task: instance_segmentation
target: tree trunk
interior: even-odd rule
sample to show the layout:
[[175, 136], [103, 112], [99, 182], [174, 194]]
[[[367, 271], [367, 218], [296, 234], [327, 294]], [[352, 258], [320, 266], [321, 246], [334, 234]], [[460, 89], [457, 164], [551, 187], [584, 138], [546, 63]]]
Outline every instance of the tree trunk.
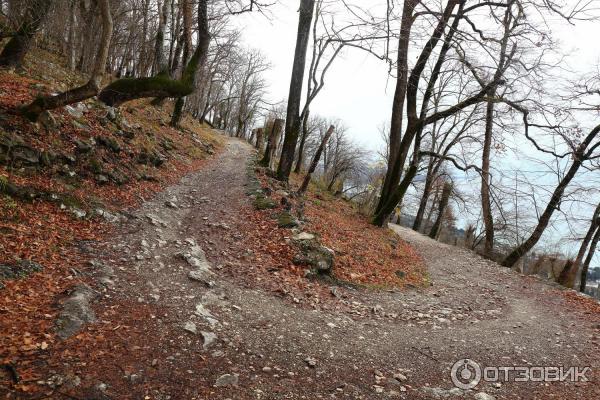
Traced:
[[422, 196], [420, 200], [419, 206], [412, 229], [415, 231], [419, 232], [421, 228], [431, 191], [434, 181], [433, 160], [430, 160], [427, 171], [427, 175]]
[[168, 68], [164, 50], [164, 44], [166, 27], [168, 18], [169, 8], [168, 0], [163, 0], [162, 7], [159, 7], [159, 20], [157, 32], [155, 40], [155, 47], [154, 60], [152, 70], [154, 75], [155, 75], [161, 72], [166, 72]]
[[302, 117], [302, 134], [298, 151], [298, 156], [295, 167], [294, 172], [298, 174], [301, 171], [303, 162], [304, 154], [304, 149], [307, 137], [308, 137], [308, 121], [310, 112], [308, 108], [307, 108], [304, 113]]
[[180, 97], [176, 99], [172, 116], [170, 123], [170, 126], [174, 128], [179, 128], [183, 115], [183, 111], [185, 104], [185, 97]]
[[258, 149], [258, 154], [261, 154], [262, 151], [264, 146], [264, 129], [262, 128], [257, 128], [256, 133], [256, 149]]
[[575, 264], [573, 260], [567, 260], [565, 264], [556, 281], [561, 285], [568, 288], [573, 288], [576, 272]]
[[33, 37], [39, 29], [49, 10], [52, 2], [48, 0], [30, 0], [24, 13], [23, 20], [12, 38], [6, 44], [0, 53], [0, 67], [17, 68], [22, 66], [25, 56], [29, 50]]
[[579, 288], [580, 292], [585, 292], [587, 281], [587, 275], [591, 261], [594, 256], [596, 251], [597, 245], [600, 239], [600, 225], [597, 229], [595, 234], [592, 240], [588, 254], [585, 260], [581, 270], [580, 280], [580, 284]]
[[328, 129], [321, 142], [313, 158], [306, 175], [300, 188], [298, 192], [300, 195], [304, 194], [307, 189], [310, 182], [312, 176], [319, 162], [322, 153], [329, 139], [333, 133], [335, 128], [332, 124]]
[[[390, 159], [394, 158], [391, 174], [388, 183], [384, 181], [384, 185], [374, 221], [386, 221], [388, 216], [392, 213], [397, 204], [402, 201], [408, 187], [412, 181], [414, 175], [409, 178], [411, 182], [404, 183], [408, 175], [404, 177], [403, 181], [397, 186], [400, 174], [408, 157], [408, 153], [414, 142], [414, 154], [413, 163], [417, 169], [420, 159], [419, 146], [420, 138], [425, 125], [437, 121], [426, 118], [430, 99], [434, 91], [434, 88], [447, 54], [451, 46], [452, 38], [458, 27], [458, 24], [462, 17], [464, 3], [457, 0], [449, 0], [439, 21], [430, 38], [424, 47], [408, 79], [406, 90], [407, 124], [404, 136], [399, 145], [397, 155], [390, 155]], [[417, 111], [417, 103], [419, 96], [419, 82], [430, 57], [445, 31], [454, 9], [458, 3], [460, 8], [454, 17], [453, 23], [446, 36], [433, 69], [426, 90], [423, 94], [420, 115]], [[477, 96], [481, 96], [488, 91], [487, 87], [484, 91], [480, 92]], [[441, 118], [441, 113], [436, 113], [437, 117]], [[384, 194], [386, 185], [388, 186], [386, 195]], [[453, 114], [459, 109], [453, 109]]]
[[285, 136], [282, 148], [280, 161], [277, 172], [277, 179], [287, 182], [292, 169], [292, 165], [295, 157], [296, 146], [300, 128], [300, 106], [305, 68], [307, 47], [309, 39], [312, 19], [314, 10], [315, 0], [301, 0], [296, 45], [293, 65], [288, 100], [287, 111], [285, 125]]
[[[400, 198], [402, 198], [406, 192], [412, 180], [415, 177], [419, 167], [415, 164], [411, 164], [411, 165], [406, 173], [406, 178], [402, 180], [402, 181], [398, 187], [395, 191], [391, 193], [389, 202], [398, 205]], [[378, 226], [383, 227], [387, 219], [389, 212], [379, 212], [374, 216], [373, 220], [373, 224]], [[394, 206], [392, 209], [396, 207]]]
[[444, 185], [441, 198], [437, 217], [435, 222], [430, 232], [429, 237], [437, 240], [441, 231], [442, 224], [445, 214], [446, 209], [452, 192], [453, 186], [451, 182], [446, 182]]
[[[594, 233], [600, 226], [600, 204], [598, 204], [592, 216], [590, 226], [583, 240], [575, 260], [574, 263], [577, 269], [582, 265], [583, 259], [594, 234]], [[584, 277], [587, 273], [586, 270], [585, 274], [580, 274], [580, 283], [583, 281]]]
[[[182, 65], [187, 63], [191, 52], [192, 40], [192, 13], [190, 0], [180, 0], [180, 5], [182, 10], [183, 22], [183, 44]], [[184, 96], [177, 98], [174, 107], [174, 109], [170, 123], [170, 127], [179, 128], [182, 119], [185, 103]]]
[[264, 156], [260, 162], [260, 164], [266, 167], [270, 168], [273, 162], [280, 136], [283, 129], [284, 123], [284, 119], [275, 119], [270, 133], [268, 137], [267, 146]]
[[76, 44], [75, 33], [76, 15], [75, 11], [76, 9], [75, 4], [75, 0], [71, 0], [69, 8], [69, 19], [68, 42], [68, 66], [71, 71], [75, 70], [76, 62]]
[[149, 20], [148, 16], [150, 3], [150, 0], [146, 0], [142, 7], [142, 22], [143, 20], [142, 29], [142, 35], [140, 57], [140, 61], [138, 67], [138, 76], [143, 77], [147, 76], [147, 67], [148, 63], [147, 48], [147, 41]]
[[103, 26], [101, 40], [96, 57], [95, 64], [89, 80], [85, 85], [72, 89], [57, 95], [46, 97], [42, 97], [35, 100], [30, 104], [20, 110], [30, 120], [35, 121], [43, 111], [58, 108], [70, 104], [85, 100], [98, 94], [102, 82], [102, 78], [104, 74], [113, 30], [113, 22], [110, 10], [110, 5], [109, 0], [98, 0], [98, 5], [102, 20]]
[[[485, 134], [482, 155], [481, 180], [481, 200], [483, 220], [485, 229], [484, 256], [488, 258], [492, 256], [494, 244], [494, 222], [491, 208], [490, 193], [490, 157], [493, 131], [494, 105], [493, 101], [488, 101], [486, 109]], [[495, 94], [495, 89], [491, 94], [492, 98]]]
[[400, 35], [398, 44], [397, 67], [397, 78], [392, 109], [388, 155], [388, 165], [381, 191], [380, 199], [375, 210], [376, 215], [379, 212], [389, 197], [392, 189], [399, 185], [402, 166], [397, 161], [402, 135], [402, 131], [404, 107], [408, 78], [408, 55], [410, 35], [412, 28], [414, 10], [421, 0], [405, 0], [401, 20]]

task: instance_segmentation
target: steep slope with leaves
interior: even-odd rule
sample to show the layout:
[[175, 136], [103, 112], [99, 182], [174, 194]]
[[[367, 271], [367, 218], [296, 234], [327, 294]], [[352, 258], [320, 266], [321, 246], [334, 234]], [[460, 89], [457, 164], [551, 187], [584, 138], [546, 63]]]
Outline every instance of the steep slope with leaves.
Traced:
[[[60, 299], [70, 292], [76, 278], [86, 280], [80, 273], [87, 257], [80, 250], [90, 243], [101, 240], [111, 233], [111, 226], [105, 222], [120, 219], [120, 212], [137, 205], [166, 185], [177, 181], [184, 175], [201, 167], [206, 159], [221, 147], [221, 141], [215, 133], [190, 119], [185, 121], [181, 130], [168, 128], [170, 105], [156, 108], [143, 101], [133, 103], [120, 111], [106, 107], [94, 100], [44, 114], [40, 123], [32, 124], [13, 112], [15, 108], [30, 101], [37, 95], [51, 93], [84, 78], [62, 68], [61, 60], [42, 50], [34, 50], [22, 72], [0, 72], [0, 350], [1, 380], [18, 380], [25, 392], [29, 383], [40, 377], [30, 373], [34, 365], [47, 357], [47, 349], [56, 340], [53, 325]], [[19, 364], [18, 373], [13, 366]]]

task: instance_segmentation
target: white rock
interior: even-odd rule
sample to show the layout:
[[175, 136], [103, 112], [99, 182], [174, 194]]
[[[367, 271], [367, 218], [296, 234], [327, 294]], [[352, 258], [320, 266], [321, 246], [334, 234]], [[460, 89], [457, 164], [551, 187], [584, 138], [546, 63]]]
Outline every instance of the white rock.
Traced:
[[195, 334], [197, 333], [197, 329], [196, 324], [190, 321], [187, 321], [184, 326], [184, 330], [190, 333]]
[[393, 375], [393, 378], [399, 381], [400, 382], [404, 382], [408, 379], [407, 378], [404, 374], [400, 373], [397, 373]]
[[203, 338], [203, 349], [205, 350], [212, 344], [213, 344], [217, 337], [213, 332], [208, 332], [202, 331], [201, 334]]
[[315, 235], [310, 233], [304, 232], [302, 232], [298, 234], [294, 236], [293, 235], [293, 239], [298, 241], [311, 240], [315, 239]]
[[239, 381], [239, 375], [237, 374], [225, 374], [221, 376], [216, 380], [215, 386], [219, 387], [230, 386], [237, 386]]
[[474, 400], [495, 400], [495, 397], [488, 394], [484, 392], [480, 392], [476, 394], [475, 394], [474, 398], [476, 399]]

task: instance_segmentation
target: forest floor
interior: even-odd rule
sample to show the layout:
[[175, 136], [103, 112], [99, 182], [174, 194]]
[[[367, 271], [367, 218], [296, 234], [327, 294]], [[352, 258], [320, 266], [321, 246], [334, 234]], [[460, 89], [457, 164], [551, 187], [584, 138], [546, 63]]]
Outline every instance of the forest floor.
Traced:
[[[248, 195], [249, 177], [243, 170], [255, 152], [247, 143], [227, 138], [224, 149], [197, 171], [189, 173], [181, 181], [157, 193], [115, 226], [109, 238], [82, 243], [81, 250], [91, 261], [79, 279], [93, 287], [96, 295], [93, 304], [95, 319], [74, 336], [46, 344], [44, 360], [32, 363], [45, 374], [0, 390], [6, 398], [26, 398], [26, 390], [36, 393], [36, 398], [67, 399], [315, 399], [455, 398], [496, 399], [599, 398], [598, 371], [600, 364], [600, 306], [590, 300], [502, 268], [463, 249], [441, 244], [404, 228], [391, 226], [403, 241], [391, 247], [406, 254], [412, 265], [400, 266], [413, 279], [385, 288], [357, 272], [342, 272], [343, 276], [363, 284], [359, 286], [306, 280], [300, 271], [288, 271], [276, 263], [290, 258], [292, 231], [272, 228], [268, 209], [258, 216]], [[451, 381], [451, 366], [466, 357], [484, 366], [589, 366], [588, 382], [482, 382], [473, 390], [458, 390]], [[313, 199], [306, 210], [310, 222], [304, 228], [318, 230], [323, 208]], [[336, 243], [329, 228], [319, 233], [327, 244]], [[367, 236], [354, 238], [363, 241], [381, 234], [365, 230]], [[419, 281], [423, 261], [429, 274]], [[336, 249], [343, 260], [349, 249]], [[258, 236], [255, 226], [262, 226], [266, 232]]]

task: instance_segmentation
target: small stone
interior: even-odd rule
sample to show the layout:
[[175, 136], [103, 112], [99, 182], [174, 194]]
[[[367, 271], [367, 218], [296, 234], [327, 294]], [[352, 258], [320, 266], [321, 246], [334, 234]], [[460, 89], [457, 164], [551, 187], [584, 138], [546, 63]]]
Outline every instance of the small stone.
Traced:
[[310, 233], [305, 232], [301, 232], [293, 237], [293, 239], [298, 241], [313, 240], [315, 239], [315, 235]]
[[160, 299], [160, 295], [158, 294], [150, 294], [149, 297], [156, 302], [158, 302]]
[[76, 118], [78, 119], [83, 117], [83, 112], [78, 108], [76, 108], [70, 105], [66, 105], [68, 106], [65, 106], [65, 110], [74, 118]]
[[404, 382], [408, 379], [407, 378], [404, 374], [400, 373], [397, 373], [393, 375], [393, 378], [400, 382]]
[[224, 374], [217, 379], [215, 383], [215, 386], [219, 387], [232, 386], [237, 386], [239, 381], [239, 375], [237, 374]]
[[172, 201], [167, 201], [166, 203], [165, 201], [165, 206], [170, 207], [168, 208], [176, 209], [178, 208], [176, 204]]
[[203, 349], [205, 350], [217, 339], [217, 335], [215, 333], [202, 331], [201, 333], [203, 340]]
[[307, 365], [311, 368], [315, 368], [317, 364], [317, 360], [311, 357], [307, 357], [304, 361], [305, 361]]
[[495, 400], [495, 397], [488, 394], [484, 392], [480, 392], [476, 394], [475, 394], [474, 398], [476, 399], [474, 400]]
[[376, 315], [381, 315], [383, 312], [383, 307], [380, 305], [376, 305], [372, 308], [372, 312]]
[[188, 278], [191, 280], [204, 283], [205, 284], [210, 287], [215, 285], [210, 281], [206, 279], [207, 275], [207, 271], [201, 270], [193, 270], [188, 273]]
[[193, 334], [197, 334], [197, 329], [196, 324], [190, 321], [187, 321], [184, 326], [184, 330], [188, 332]]
[[76, 218], [81, 219], [85, 218], [87, 214], [87, 212], [82, 210], [78, 208], [71, 208], [70, 211]]
[[101, 392], [105, 392], [107, 390], [108, 386], [107, 384], [100, 382], [102, 383], [100, 383], [96, 385], [96, 389], [100, 391]]

